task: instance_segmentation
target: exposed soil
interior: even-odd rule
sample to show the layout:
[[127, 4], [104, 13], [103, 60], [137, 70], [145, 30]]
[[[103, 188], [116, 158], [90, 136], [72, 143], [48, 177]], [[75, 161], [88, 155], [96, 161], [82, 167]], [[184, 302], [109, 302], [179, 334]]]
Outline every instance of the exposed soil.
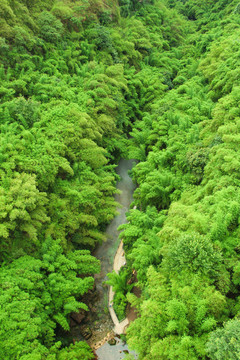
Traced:
[[[128, 304], [127, 309], [127, 317], [129, 321], [129, 324], [132, 320], [133, 321], [139, 316], [138, 312], [136, 308], [131, 306], [132, 305]], [[141, 289], [135, 286], [134, 286], [132, 290], [132, 293], [139, 298], [141, 295]]]

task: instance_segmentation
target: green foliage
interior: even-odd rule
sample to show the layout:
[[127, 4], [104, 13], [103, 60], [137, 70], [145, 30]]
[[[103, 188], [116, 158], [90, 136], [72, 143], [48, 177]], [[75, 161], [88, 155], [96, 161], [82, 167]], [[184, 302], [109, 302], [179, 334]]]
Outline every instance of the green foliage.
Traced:
[[[203, 358], [206, 354], [204, 347], [207, 333], [216, 327], [217, 321], [221, 320], [221, 315], [225, 306], [225, 297], [197, 277], [190, 278], [183, 275], [181, 279], [181, 287], [179, 287], [179, 279], [168, 282], [166, 278], [159, 272], [150, 267], [148, 268], [148, 284], [145, 291], [144, 299], [139, 306], [141, 315], [127, 330], [129, 345], [134, 347], [138, 352], [141, 359], [147, 356], [150, 360], [156, 358], [156, 354], [167, 357], [171, 359], [178, 357], [182, 359], [190, 354], [191, 358]], [[147, 345], [151, 342], [151, 348]]]
[[113, 287], [113, 291], [116, 292], [126, 293], [127, 291], [131, 290], [131, 286], [128, 284], [127, 283], [128, 275], [129, 275], [127, 271], [125, 270], [126, 271], [121, 271], [118, 275], [114, 270], [112, 273], [108, 273], [107, 275], [109, 279], [107, 282], [107, 284], [112, 286]]
[[153, 2], [153, 0], [145, 0], [141, 1], [135, 0], [120, 0], [119, 3], [121, 14], [124, 17], [126, 17], [132, 14], [137, 11], [143, 6], [150, 3], [151, 5]]
[[124, 245], [127, 250], [127, 257], [128, 263], [130, 262], [131, 266], [136, 270], [139, 283], [146, 281], [146, 268], [150, 265], [159, 263], [161, 257], [159, 253], [162, 246], [156, 234], [162, 227], [165, 217], [164, 212], [160, 213], [157, 212], [156, 208], [148, 206], [145, 212], [137, 210], [138, 209], [131, 210], [127, 217], [129, 224], [124, 224], [118, 228], [125, 230], [121, 233], [124, 243]]
[[238, 319], [234, 319], [229, 321], [225, 323], [224, 328], [215, 330], [217, 331], [212, 332], [206, 346], [208, 355], [209, 355], [210, 359], [222, 360], [227, 358], [233, 360], [239, 358], [240, 351], [238, 338], [239, 339], [240, 324]]
[[126, 296], [128, 292], [130, 292], [134, 284], [129, 284], [128, 281], [129, 275], [130, 275], [128, 270], [124, 268], [120, 270], [119, 274], [117, 274], [114, 270], [112, 273], [108, 273], [107, 275], [109, 280], [105, 282], [107, 283], [107, 284], [112, 286], [115, 293], [113, 303], [114, 309], [118, 318], [119, 321], [123, 320], [126, 316], [125, 312], [127, 304], [127, 300]]
[[[25, 359], [25, 355], [34, 358], [38, 352], [42, 357], [48, 354], [50, 348], [54, 343], [55, 336], [54, 331], [57, 322], [66, 330], [70, 330], [67, 316], [71, 311], [76, 311], [81, 308], [87, 310], [87, 306], [77, 299], [92, 287], [94, 281], [92, 277], [85, 275], [99, 271], [99, 262], [90, 255], [89, 251], [84, 250], [71, 253], [65, 256], [59, 243], [48, 238], [43, 245], [41, 259], [36, 259], [30, 256], [23, 256], [12, 262], [10, 266], [6, 266], [2, 267], [0, 275], [1, 289], [0, 299], [1, 305], [1, 331], [0, 335], [1, 339], [1, 356], [7, 359], [11, 359], [20, 356]], [[86, 359], [92, 359], [91, 355], [87, 346], [80, 344], [71, 348], [59, 351], [59, 359], [63, 358], [64, 354], [70, 352], [72, 357], [79, 349], [79, 354], [86, 356]], [[82, 278], [76, 276], [80, 274], [85, 276]]]
[[202, 61], [201, 68], [204, 74], [210, 83], [210, 87], [211, 91], [210, 95], [214, 101], [218, 100], [220, 97], [229, 93], [230, 93], [234, 86], [239, 84], [238, 77], [237, 55], [238, 51], [237, 42], [238, 44], [239, 33], [234, 29], [229, 28], [230, 32], [228, 38], [222, 37], [220, 42], [218, 44], [214, 44], [211, 48], [211, 50], [207, 57]]
[[61, 22], [57, 20], [55, 16], [50, 13], [46, 11], [44, 11], [39, 15], [38, 20], [38, 24], [40, 31], [40, 36], [45, 40], [49, 42], [53, 42], [54, 43], [60, 40], [62, 35], [63, 30], [63, 26]]
[[4, 104], [5, 106], [4, 110], [2, 111], [9, 111], [10, 121], [14, 122], [14, 121], [19, 123], [19, 124], [24, 126], [27, 129], [33, 126], [34, 123], [40, 120], [40, 108], [39, 103], [30, 99], [27, 100], [23, 97], [19, 97], [14, 99], [10, 102]]
[[[145, 64], [154, 73], [154, 65], [161, 73], [161, 81], [166, 86], [159, 95], [154, 88], [149, 101], [144, 101], [144, 82], [132, 82], [134, 98], [141, 101], [128, 101], [137, 114], [131, 135], [129, 153], [139, 161], [132, 172], [137, 188], [134, 194], [134, 204], [140, 210], [132, 210], [128, 216], [128, 223], [121, 226], [129, 264], [136, 273], [143, 293], [140, 299], [129, 295], [128, 299], [138, 308], [140, 316], [128, 329], [128, 342], [139, 354], [140, 359], [205, 359], [209, 356], [205, 346], [210, 333], [230, 317], [238, 314], [239, 280], [238, 254], [239, 190], [237, 134], [239, 113], [238, 108], [238, 82], [236, 56], [237, 21], [233, 14], [237, 4], [228, 5], [223, 1], [199, 4], [195, 1], [178, 2], [168, 1], [171, 7], [175, 7], [196, 23], [193, 27], [187, 27], [187, 42], [179, 42], [183, 32], [179, 34], [178, 43], [174, 39], [175, 29], [171, 29], [170, 36], [163, 30], [163, 39], [156, 44], [157, 57], [152, 50], [148, 56], [142, 50]], [[151, 41], [155, 21], [164, 23], [160, 5], [155, 4], [156, 18], [148, 16], [152, 7], [141, 8], [139, 20], [148, 25], [149, 34], [146, 39]], [[171, 24], [170, 13], [167, 22]], [[157, 213], [150, 212], [153, 207]], [[210, 50], [205, 56], [206, 49]]]
[[94, 359], [94, 356], [89, 346], [85, 343], [81, 342], [78, 342], [74, 345], [72, 345], [72, 344], [68, 347], [60, 350], [57, 354], [57, 360], [63, 360], [67, 359], [72, 360], [90, 360]]
[[127, 300], [126, 296], [122, 293], [121, 292], [117, 292], [114, 296], [114, 300], [113, 304], [114, 310], [117, 316], [119, 321], [124, 320], [126, 316], [126, 312]]
[[36, 186], [36, 176], [23, 173], [13, 173], [13, 178], [8, 178], [4, 177], [1, 189], [1, 241], [1, 254], [4, 256], [9, 255], [12, 249], [19, 247], [24, 238], [28, 240], [28, 248], [32, 248], [33, 244], [36, 244], [38, 240], [37, 235], [42, 228], [44, 222], [50, 221], [46, 213], [45, 207], [48, 201], [47, 198], [46, 193], [39, 191]]
[[[118, 7], [117, 1], [17, 0], [2, 0], [0, 6], [0, 128], [0, 203], [0, 254], [4, 262], [0, 273], [1, 285], [1, 357], [7, 359], [20, 358], [24, 360], [92, 359], [92, 353], [86, 344], [80, 343], [64, 348], [55, 339], [55, 327], [60, 326], [67, 332], [69, 314], [88, 305], [81, 303], [81, 296], [93, 286], [93, 279], [90, 275], [99, 270], [98, 262], [86, 250], [105, 240], [104, 229], [116, 213], [114, 164], [123, 156], [133, 158], [138, 162], [131, 172], [136, 185], [133, 205], [138, 207], [127, 214], [128, 223], [121, 226], [129, 269], [117, 275], [109, 274], [109, 281], [116, 291], [114, 306], [120, 318], [124, 316], [127, 299], [136, 306], [140, 315], [128, 330], [128, 341], [139, 353], [139, 359], [213, 359], [238, 358], [237, 336], [238, 320], [227, 321], [239, 314], [239, 221], [240, 217], [239, 164], [239, 3], [225, 0], [211, 1], [183, 0], [153, 1], [121, 0]], [[129, 293], [128, 279], [134, 270], [142, 292], [140, 299]]]
[[[219, 271], [222, 260], [221, 254], [218, 249], [214, 249], [209, 239], [194, 233], [189, 233], [177, 239], [175, 243], [170, 245], [169, 250], [165, 256], [164, 261], [166, 268], [166, 272], [172, 272], [176, 274], [183, 271], [185, 272], [189, 271], [193, 273], [201, 273], [211, 278], [216, 278]], [[165, 248], [163, 251], [166, 252]]]

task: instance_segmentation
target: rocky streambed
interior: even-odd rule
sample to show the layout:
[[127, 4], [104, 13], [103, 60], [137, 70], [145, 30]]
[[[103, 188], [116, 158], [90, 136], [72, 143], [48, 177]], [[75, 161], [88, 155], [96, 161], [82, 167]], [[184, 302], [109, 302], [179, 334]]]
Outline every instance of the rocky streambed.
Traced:
[[[121, 224], [126, 223], [126, 214], [133, 199], [134, 185], [128, 173], [131, 169], [133, 165], [133, 160], [129, 160], [121, 159], [116, 171], [120, 176], [120, 181], [116, 184], [121, 193], [115, 195], [115, 199], [121, 206], [118, 210], [118, 214], [106, 228], [107, 241], [97, 247], [93, 254], [97, 258], [101, 261], [101, 273], [95, 275], [95, 288], [86, 295], [86, 302], [90, 310], [89, 312], [81, 311], [78, 313], [73, 313], [71, 317], [71, 335], [77, 341], [85, 339], [88, 343], [96, 352], [99, 360], [118, 360], [123, 359], [124, 355], [128, 350], [126, 345], [118, 337], [114, 337], [113, 324], [108, 309], [108, 286], [104, 283], [107, 279], [107, 273], [112, 272], [114, 257], [120, 242], [118, 228]], [[116, 342], [114, 346], [107, 343], [112, 339]]]

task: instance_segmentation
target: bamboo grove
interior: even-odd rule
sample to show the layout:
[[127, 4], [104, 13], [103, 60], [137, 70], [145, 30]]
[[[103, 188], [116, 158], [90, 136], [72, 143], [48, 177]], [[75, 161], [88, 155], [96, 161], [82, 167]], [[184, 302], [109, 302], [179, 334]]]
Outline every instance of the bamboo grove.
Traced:
[[[137, 161], [132, 173], [136, 188], [127, 224], [121, 226], [127, 260], [125, 272], [118, 277], [109, 275], [117, 291], [117, 306], [122, 315], [128, 301], [138, 309], [139, 317], [127, 328], [128, 345], [137, 352], [140, 360], [208, 360], [237, 360], [240, 356], [240, 245], [239, 241], [240, 197], [240, 155], [239, 150], [240, 102], [240, 2], [233, 0], [118, 0], [1, 0], [0, 7], [0, 238], [1, 281], [0, 296], [0, 357], [4, 359], [38, 360], [93, 359], [94, 355], [86, 343], [62, 344], [57, 335], [59, 326], [68, 332], [70, 312], [88, 308], [81, 298], [94, 284], [93, 275], [99, 271], [100, 263], [90, 254], [95, 246], [105, 240], [104, 229], [116, 214], [115, 194], [117, 177], [114, 170], [120, 158], [124, 156]], [[126, 284], [132, 272], [136, 272], [141, 295], [137, 298]]]

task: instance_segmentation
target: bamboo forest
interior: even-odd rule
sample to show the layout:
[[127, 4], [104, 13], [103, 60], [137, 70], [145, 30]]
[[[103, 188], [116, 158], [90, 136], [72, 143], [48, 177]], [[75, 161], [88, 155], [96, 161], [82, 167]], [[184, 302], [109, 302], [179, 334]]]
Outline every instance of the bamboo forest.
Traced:
[[[240, 52], [240, 1], [234, 0], [0, 0], [0, 273], [0, 360], [91, 360], [95, 359], [184, 360], [240, 360]], [[120, 351], [122, 357], [100, 357], [91, 342], [106, 319], [111, 322], [108, 299], [109, 285], [114, 291], [113, 308], [119, 320], [128, 319], [129, 308], [134, 310], [134, 316], [118, 339], [126, 343], [129, 350]], [[112, 268], [99, 278], [105, 262], [96, 254], [109, 239], [107, 230], [122, 208], [127, 220], [115, 225], [120, 235], [113, 236], [111, 254], [103, 250]], [[125, 171], [131, 182], [133, 197], [126, 195], [130, 204], [126, 206], [119, 201], [122, 191], [118, 185], [122, 175], [118, 167], [122, 160], [133, 164]], [[112, 270], [114, 258], [120, 239], [123, 243], [124, 261], [119, 272]], [[100, 297], [104, 308], [98, 307], [92, 299]], [[106, 325], [100, 336], [105, 339], [108, 330]]]

